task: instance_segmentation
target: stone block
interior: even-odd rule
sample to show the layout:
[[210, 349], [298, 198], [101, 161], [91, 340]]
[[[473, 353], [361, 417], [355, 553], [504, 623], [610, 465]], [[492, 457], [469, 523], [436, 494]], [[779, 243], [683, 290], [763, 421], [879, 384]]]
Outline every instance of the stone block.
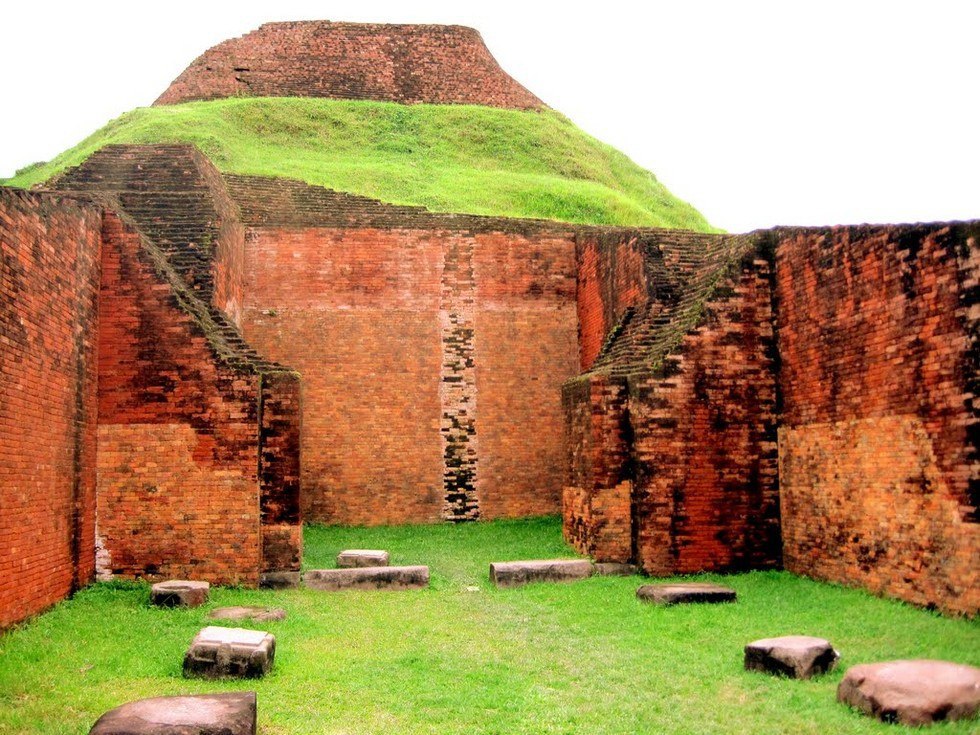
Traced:
[[185, 677], [227, 678], [256, 678], [264, 676], [273, 666], [275, 654], [275, 637], [267, 632], [246, 629], [209, 626], [200, 631], [194, 639], [184, 658], [183, 671]]
[[265, 572], [260, 575], [260, 587], [270, 589], [291, 589], [299, 586], [301, 579], [301, 573], [297, 571], [291, 571], [287, 572], [282, 571], [278, 572]]
[[151, 588], [151, 603], [156, 606], [169, 607], [183, 606], [192, 607], [200, 606], [208, 601], [210, 586], [208, 582], [183, 580], [170, 580], [154, 584]]
[[340, 568], [385, 567], [389, 566], [389, 552], [382, 550], [346, 550], [337, 555], [337, 566]]
[[400, 567], [368, 567], [341, 569], [309, 570], [304, 575], [304, 583], [309, 588], [326, 591], [335, 591], [355, 589], [364, 590], [402, 590], [424, 588], [429, 585], [429, 570], [427, 566], [404, 566]]
[[594, 574], [600, 576], [630, 576], [640, 574], [639, 568], [634, 564], [614, 562], [596, 562], [594, 565]]
[[839, 658], [838, 654], [827, 640], [809, 636], [792, 635], [754, 641], [744, 647], [744, 666], [746, 670], [760, 671], [794, 678], [805, 679], [828, 672], [833, 669]]
[[837, 690], [837, 700], [886, 722], [897, 722], [907, 725], [924, 725], [945, 720], [950, 721], [975, 717], [980, 711], [980, 668], [937, 660], [900, 660], [888, 662], [856, 665], [848, 669]]
[[256, 735], [256, 692], [234, 692], [229, 693], [158, 697], [129, 702], [107, 712], [100, 717], [90, 731], [89, 735], [241, 735]]
[[699, 603], [719, 603], [736, 601], [737, 597], [735, 590], [718, 585], [705, 583], [674, 583], [642, 585], [637, 591], [637, 597], [643, 601], [663, 605]]
[[490, 580], [498, 587], [514, 587], [536, 582], [569, 582], [587, 578], [593, 575], [593, 563], [586, 559], [560, 559], [556, 560], [536, 560], [490, 563]]
[[286, 611], [280, 608], [273, 608], [253, 606], [232, 606], [213, 609], [208, 618], [218, 620], [252, 620], [260, 622], [273, 621], [279, 621], [286, 618]]

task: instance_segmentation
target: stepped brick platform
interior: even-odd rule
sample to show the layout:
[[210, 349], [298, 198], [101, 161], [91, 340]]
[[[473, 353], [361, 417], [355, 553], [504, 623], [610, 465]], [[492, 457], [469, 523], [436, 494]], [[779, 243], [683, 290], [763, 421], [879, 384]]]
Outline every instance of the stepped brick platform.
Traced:
[[342, 568], [373, 567], [385, 567], [389, 566], [389, 552], [381, 550], [346, 550], [337, 555], [337, 567]]
[[637, 591], [637, 598], [643, 601], [661, 605], [719, 603], [736, 602], [737, 594], [735, 590], [719, 585], [704, 583], [681, 583], [679, 584], [653, 584], [641, 586]]
[[274, 608], [254, 606], [232, 606], [213, 609], [208, 617], [215, 620], [253, 620], [258, 622], [279, 621], [286, 619], [286, 611], [280, 608]]
[[247, 629], [210, 626], [199, 631], [185, 655], [183, 665], [184, 677], [227, 678], [260, 678], [271, 670], [274, 663], [276, 643], [274, 636], [266, 632]]
[[839, 654], [826, 639], [797, 635], [758, 640], [746, 645], [744, 651], [744, 666], [746, 670], [760, 671], [794, 678], [805, 679], [828, 672], [834, 668], [839, 658]]
[[561, 559], [557, 560], [537, 560], [490, 563], [490, 580], [496, 587], [515, 587], [538, 582], [570, 582], [588, 578], [594, 573], [592, 561], [585, 559]]
[[174, 607], [178, 606], [195, 607], [203, 604], [209, 600], [210, 583], [204, 581], [170, 580], [152, 584], [150, 601], [154, 605], [164, 607]]
[[837, 690], [837, 700], [887, 722], [897, 722], [907, 725], [926, 725], [936, 722], [975, 718], [980, 710], [980, 668], [936, 660], [903, 660], [871, 664], [861, 664], [848, 669]]
[[271, 22], [241, 37], [223, 42], [205, 52], [186, 69], [156, 101], [156, 105], [232, 97], [315, 97], [407, 103], [468, 104], [517, 109], [539, 109], [545, 105], [501, 69], [476, 30], [460, 26], [365, 24], [323, 21]]
[[227, 693], [159, 697], [140, 700], [124, 704], [102, 715], [90, 731], [88, 735], [255, 735], [257, 709], [255, 692], [233, 692]]
[[368, 567], [341, 569], [310, 570], [304, 573], [303, 580], [306, 587], [313, 589], [327, 591], [362, 590], [405, 590], [426, 588], [429, 584], [429, 570], [427, 566], [410, 566], [390, 567]]

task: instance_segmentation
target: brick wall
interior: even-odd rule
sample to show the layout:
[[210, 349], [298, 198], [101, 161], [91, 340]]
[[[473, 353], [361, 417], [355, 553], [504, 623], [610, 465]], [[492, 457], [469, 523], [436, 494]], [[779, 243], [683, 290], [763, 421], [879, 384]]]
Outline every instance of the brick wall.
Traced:
[[530, 109], [543, 107], [543, 103], [501, 69], [476, 30], [458, 26], [365, 24], [319, 21], [269, 23], [244, 36], [221, 43], [205, 52], [186, 69], [157, 100], [155, 105], [230, 97], [318, 97], [379, 100], [404, 103], [471, 104], [505, 108]]
[[321, 227], [251, 227], [246, 238], [248, 268], [244, 332], [250, 343], [271, 358], [287, 362], [304, 376], [302, 483], [306, 517], [326, 522], [365, 524], [436, 521], [444, 518], [511, 517], [557, 511], [562, 476], [561, 415], [558, 385], [575, 372], [574, 246], [569, 238], [550, 235], [354, 227], [344, 229]]
[[[105, 220], [100, 308], [99, 356], [98, 531], [101, 572], [128, 577], [189, 577], [223, 583], [258, 584], [261, 571], [299, 569], [299, 530], [296, 446], [298, 378], [287, 372], [267, 376], [223, 341], [219, 327], [168, 263], [165, 256], [118, 216], [110, 213]], [[263, 552], [263, 530], [269, 549]]]
[[913, 602], [971, 614], [980, 610], [980, 528], [976, 513], [979, 477], [977, 403], [977, 289], [980, 254], [977, 224], [886, 226], [781, 231], [777, 255], [779, 340], [784, 411], [779, 443], [785, 561], [791, 571], [866, 588]]
[[95, 337], [97, 327], [101, 211], [66, 198], [0, 188], [0, 445], [0, 620], [0, 630], [44, 609], [91, 580], [94, 570], [96, 398]]
[[599, 561], [632, 562], [635, 558], [633, 495], [635, 469], [633, 462], [632, 429], [628, 407], [629, 395], [625, 379], [604, 375], [590, 375], [568, 382], [562, 392], [566, 426], [566, 440], [568, 473], [562, 499], [564, 537], [577, 549]]
[[[679, 244], [672, 238], [648, 234], [641, 240], [609, 244], [624, 253], [600, 253], [599, 268], [588, 244], [580, 264], [586, 278], [580, 277], [580, 313], [609, 315], [595, 322], [611, 323], [620, 314], [592, 363], [594, 369], [563, 387], [570, 470], [563, 501], [564, 534], [578, 549], [604, 561], [636, 561], [650, 574], [726, 571], [779, 565], [778, 486], [776, 472], [776, 389], [773, 368], [774, 344], [770, 265], [764, 244], [754, 238], [706, 238]], [[624, 288], [635, 295], [617, 305], [616, 290]]]
[[780, 549], [776, 433], [776, 389], [773, 360], [775, 352], [771, 295], [771, 267], [764, 254], [752, 248], [740, 258], [704, 301], [702, 315], [677, 348], [671, 351], [660, 370], [631, 376], [629, 410], [634, 436], [634, 460], [636, 467], [637, 560], [648, 574], [688, 573], [706, 570], [736, 571], [780, 566]]

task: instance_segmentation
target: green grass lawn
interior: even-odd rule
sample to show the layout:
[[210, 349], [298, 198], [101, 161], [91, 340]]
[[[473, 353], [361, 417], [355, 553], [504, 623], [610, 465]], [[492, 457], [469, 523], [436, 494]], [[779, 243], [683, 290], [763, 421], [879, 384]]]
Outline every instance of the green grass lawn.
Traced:
[[[330, 733], [760, 733], [897, 733], [904, 729], [865, 718], [834, 702], [835, 690], [845, 668], [856, 663], [907, 657], [930, 657], [980, 665], [980, 624], [952, 619], [852, 590], [813, 582], [784, 573], [753, 573], [722, 578], [739, 592], [738, 604], [660, 608], [639, 603], [633, 595], [642, 578], [596, 578], [572, 584], [496, 590], [488, 586], [489, 561], [573, 555], [562, 541], [557, 519], [451, 526], [376, 528], [309, 527], [306, 534], [306, 567], [328, 567], [342, 548], [388, 548], [394, 564], [430, 564], [432, 588], [422, 591], [333, 593], [215, 589], [208, 607], [179, 611], [149, 608], [147, 586], [134, 584], [96, 584], [37, 619], [0, 637], [0, 733], [85, 733], [101, 712], [129, 700], [156, 695], [249, 689], [257, 690], [261, 734]], [[252, 682], [213, 682], [181, 679], [181, 656], [211, 607], [233, 604], [279, 605], [289, 611], [287, 620], [263, 626], [277, 636], [277, 660], [272, 675]], [[742, 671], [742, 646], [753, 639], [791, 633], [827, 636], [843, 654], [840, 669], [816, 681], [793, 681]], [[933, 726], [932, 733], [977, 733], [977, 721]]]
[[288, 177], [393, 203], [421, 205], [437, 211], [551, 219], [580, 223], [669, 227], [711, 232], [712, 228], [693, 207], [673, 196], [650, 172], [639, 167], [625, 155], [581, 131], [566, 118], [551, 110], [538, 112], [455, 105], [404, 105], [382, 102], [286, 98], [225, 99], [140, 109], [124, 114], [50, 162], [27, 167], [2, 184], [25, 187], [41, 183], [68, 166], [77, 165], [102, 146], [112, 143], [191, 143], [197, 145], [223, 172]]

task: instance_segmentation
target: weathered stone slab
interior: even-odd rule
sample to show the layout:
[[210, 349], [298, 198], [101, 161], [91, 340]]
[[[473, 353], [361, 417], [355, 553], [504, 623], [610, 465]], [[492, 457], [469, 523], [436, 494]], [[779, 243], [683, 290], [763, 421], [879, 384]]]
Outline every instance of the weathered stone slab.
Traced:
[[848, 669], [837, 690], [837, 699], [870, 715], [887, 722], [898, 722], [908, 725], [923, 725], [944, 720], [957, 720], [975, 717], [980, 711], [980, 668], [936, 660], [901, 660], [888, 662], [856, 665]]
[[273, 608], [253, 606], [231, 606], [227, 607], [216, 608], [209, 614], [209, 618], [219, 620], [253, 620], [261, 622], [282, 620], [286, 618], [286, 611], [280, 608]]
[[791, 678], [806, 679], [825, 673], [833, 669], [839, 659], [839, 655], [827, 640], [815, 637], [792, 635], [754, 641], [744, 647], [744, 669], [786, 676]]
[[301, 573], [297, 571], [293, 572], [265, 572], [260, 575], [260, 587], [268, 589], [291, 589], [299, 586], [301, 579]]
[[256, 678], [264, 676], [273, 666], [275, 654], [275, 637], [267, 632], [247, 629], [209, 626], [198, 633], [184, 657], [183, 672], [185, 677], [199, 676], [209, 678], [231, 677], [236, 678]]
[[389, 566], [389, 552], [382, 550], [346, 550], [338, 553], [336, 564], [340, 568], [383, 567]]
[[490, 579], [498, 587], [513, 587], [535, 582], [569, 582], [589, 578], [593, 573], [593, 563], [586, 559], [560, 559], [556, 560], [534, 560], [490, 563]]
[[91, 735], [256, 735], [256, 692], [235, 692], [229, 693], [159, 697], [130, 702], [107, 712], [100, 717], [90, 731]]
[[154, 584], [151, 588], [151, 603], [156, 606], [169, 607], [183, 606], [192, 607], [200, 606], [208, 600], [210, 587], [209, 582], [182, 580], [170, 580]]
[[644, 601], [664, 605], [699, 603], [715, 603], [734, 602], [738, 598], [735, 590], [718, 585], [705, 583], [674, 583], [642, 585], [637, 591], [637, 597]]
[[637, 565], [627, 563], [611, 562], [596, 562], [594, 565], [594, 574], [601, 576], [632, 576], [640, 573]]
[[400, 590], [424, 588], [429, 585], [429, 570], [427, 566], [394, 566], [390, 567], [368, 567], [340, 569], [309, 570], [304, 575], [304, 583], [309, 588], [327, 591], [336, 591], [352, 589], [377, 590]]

